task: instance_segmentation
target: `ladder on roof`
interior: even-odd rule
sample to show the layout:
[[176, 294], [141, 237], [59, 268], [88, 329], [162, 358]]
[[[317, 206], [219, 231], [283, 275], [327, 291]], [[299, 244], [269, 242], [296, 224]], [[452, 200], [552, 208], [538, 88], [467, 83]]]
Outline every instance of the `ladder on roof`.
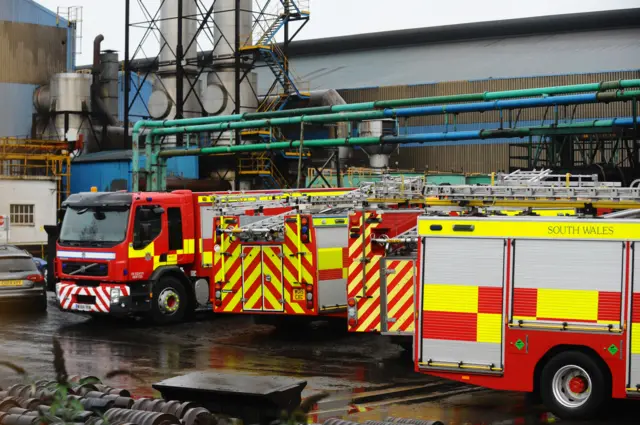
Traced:
[[606, 201], [613, 203], [627, 204], [631, 203], [636, 205], [636, 208], [640, 208], [640, 188], [593, 186], [576, 186], [562, 187], [529, 185], [499, 186], [479, 186], [462, 185], [458, 186], [425, 186], [426, 203], [431, 204], [438, 199], [449, 202], [465, 203], [472, 202], [482, 202], [485, 207], [500, 201], [515, 201], [519, 202], [534, 201], [555, 201], [559, 204], [563, 201], [570, 201], [584, 203], [589, 203]]
[[214, 208], [224, 209], [229, 207], [246, 209], [264, 207], [292, 207], [302, 209], [325, 206], [329, 208], [354, 208], [367, 204], [373, 207], [380, 204], [414, 203], [434, 207], [493, 207], [497, 206], [526, 207], [555, 207], [583, 208], [588, 205], [615, 209], [640, 208], [640, 188], [628, 188], [605, 182], [598, 182], [597, 176], [570, 176], [575, 180], [567, 181], [567, 175], [562, 176], [565, 184], [559, 184], [556, 176], [547, 170], [543, 170], [536, 175], [532, 172], [517, 172], [499, 178], [499, 184], [485, 186], [477, 185], [454, 185], [448, 186], [426, 185], [423, 177], [405, 178], [401, 176], [385, 176], [379, 181], [362, 183], [358, 189], [337, 195], [321, 195], [282, 192], [277, 194], [261, 195], [233, 194], [214, 197]]
[[277, 215], [265, 217], [264, 219], [249, 224], [242, 227], [227, 229], [220, 229], [220, 233], [241, 234], [248, 236], [254, 235], [275, 234], [284, 231], [284, 220], [286, 216], [291, 214], [293, 212], [290, 211]]
[[525, 186], [530, 186], [534, 185], [541, 186], [604, 186], [619, 187], [622, 185], [617, 182], [599, 182], [597, 174], [583, 175], [561, 174], [553, 174], [551, 169], [534, 170], [529, 171], [517, 170], [508, 174], [497, 173], [497, 185], [504, 186], [512, 186], [516, 185]]

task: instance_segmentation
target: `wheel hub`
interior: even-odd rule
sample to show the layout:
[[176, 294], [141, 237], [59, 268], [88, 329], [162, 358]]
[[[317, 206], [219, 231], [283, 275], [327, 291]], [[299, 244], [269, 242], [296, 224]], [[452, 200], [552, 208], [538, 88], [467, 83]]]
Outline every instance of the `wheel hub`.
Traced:
[[568, 408], [577, 408], [585, 404], [590, 397], [592, 384], [590, 376], [582, 367], [575, 365], [566, 365], [559, 369], [555, 374], [553, 378], [552, 385], [553, 394], [555, 398], [559, 403]]
[[577, 376], [577, 377], [572, 378], [569, 382], [569, 388], [571, 392], [578, 394], [584, 393], [586, 391], [587, 385], [585, 381], [582, 377]]
[[180, 298], [178, 294], [171, 288], [165, 288], [160, 294], [158, 298], [158, 304], [160, 312], [167, 315], [171, 315], [175, 313], [179, 309], [180, 303]]

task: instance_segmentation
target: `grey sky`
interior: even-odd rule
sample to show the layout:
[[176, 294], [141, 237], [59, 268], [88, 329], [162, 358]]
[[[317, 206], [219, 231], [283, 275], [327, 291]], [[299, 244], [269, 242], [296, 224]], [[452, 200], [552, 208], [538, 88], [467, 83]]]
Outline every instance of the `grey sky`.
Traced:
[[[444, 25], [459, 23], [592, 11], [606, 9], [618, 9], [640, 7], [640, 0], [450, 0], [444, 1], [426, 0], [317, 0], [310, 0], [311, 20], [298, 36], [299, 39], [317, 38], [410, 28]], [[94, 37], [100, 32], [106, 36], [102, 47], [123, 51], [124, 45], [124, 0], [35, 0], [43, 5], [55, 11], [58, 6], [83, 6], [83, 27], [82, 54], [77, 57], [77, 64], [88, 64], [91, 59], [91, 44]], [[157, 54], [157, 45], [152, 39], [144, 48], [147, 55]], [[137, 0], [132, 0], [133, 19], [142, 19]], [[153, 10], [157, 10], [160, 0], [143, 0]], [[142, 34], [134, 35], [131, 40], [137, 42]], [[205, 40], [200, 47], [208, 48]]]

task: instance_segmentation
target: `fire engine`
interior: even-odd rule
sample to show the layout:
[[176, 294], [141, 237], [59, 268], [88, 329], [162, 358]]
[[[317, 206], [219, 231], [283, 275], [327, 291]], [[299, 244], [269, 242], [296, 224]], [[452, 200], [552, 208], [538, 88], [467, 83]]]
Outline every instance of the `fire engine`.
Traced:
[[[350, 332], [377, 332], [391, 337], [392, 341], [411, 353], [414, 327], [415, 297], [414, 293], [417, 250], [417, 216], [424, 214], [440, 216], [473, 216], [477, 217], [494, 216], [572, 216], [581, 213], [574, 208], [531, 208], [524, 204], [509, 208], [487, 203], [482, 207], [450, 204], [434, 207], [430, 204], [437, 204], [441, 201], [437, 197], [424, 202], [431, 207], [420, 210], [406, 211], [399, 215], [395, 212], [383, 211], [373, 220], [368, 217], [376, 212], [353, 212], [351, 225], [357, 233], [362, 227], [362, 237], [354, 237], [353, 230], [349, 242], [351, 268], [348, 279], [349, 306], [348, 313], [348, 328]], [[597, 176], [583, 175], [552, 174], [550, 170], [531, 171], [524, 172], [519, 170], [508, 174], [494, 175], [494, 187], [499, 186], [503, 188], [542, 187], [590, 187], [601, 186], [616, 187], [620, 184], [597, 182]]]
[[635, 283], [638, 272], [634, 252], [635, 244], [640, 238], [640, 220], [628, 218], [640, 215], [640, 190], [632, 188], [592, 187], [451, 187], [426, 187], [425, 195], [432, 199], [431, 204], [448, 205], [480, 205], [490, 203], [513, 205], [559, 205], [591, 209], [606, 208], [625, 210], [597, 217], [452, 217], [420, 216], [417, 227], [418, 253], [414, 350], [415, 369], [419, 372], [495, 389], [538, 393], [551, 412], [562, 418], [589, 418], [610, 398], [633, 398], [640, 395], [640, 337], [635, 329], [640, 320], [635, 311], [640, 311], [640, 291]]
[[[419, 193], [421, 179], [417, 178], [404, 180], [389, 178], [380, 182], [367, 184], [342, 196], [308, 198], [308, 202], [296, 204], [296, 211], [289, 211], [242, 225], [229, 209], [215, 219], [213, 282], [215, 290], [214, 311], [218, 313], [248, 313], [256, 315], [258, 322], [276, 324], [304, 324], [303, 318], [314, 319], [320, 316], [345, 318], [347, 314], [347, 277], [354, 272], [353, 264], [352, 243], [354, 239], [362, 239], [368, 231], [366, 226], [354, 227], [353, 223], [360, 219], [348, 212], [361, 205], [375, 202], [374, 212], [367, 212], [367, 221], [378, 221], [377, 211], [384, 211], [385, 225], [390, 225], [392, 229], [385, 229], [385, 234], [395, 234], [407, 227], [414, 226], [420, 210], [409, 212], [405, 209], [391, 212], [388, 208], [398, 208], [399, 200], [406, 204], [406, 199]], [[240, 199], [220, 198], [221, 202], [231, 199], [230, 205], [243, 208], [256, 205], [240, 203]]]
[[[215, 200], [227, 193], [194, 193], [190, 191], [175, 191], [170, 193], [91, 192], [72, 195], [63, 204], [63, 216], [56, 248], [56, 292], [61, 310], [93, 314], [130, 315], [145, 315], [160, 323], [178, 321], [198, 307], [211, 305], [215, 292], [209, 283], [214, 263], [214, 232]], [[267, 216], [290, 210], [298, 200], [316, 197], [330, 197], [347, 193], [353, 189], [311, 189], [296, 191], [270, 191], [233, 194], [253, 202], [263, 202], [263, 206], [252, 209], [246, 208], [237, 218], [239, 225]]]

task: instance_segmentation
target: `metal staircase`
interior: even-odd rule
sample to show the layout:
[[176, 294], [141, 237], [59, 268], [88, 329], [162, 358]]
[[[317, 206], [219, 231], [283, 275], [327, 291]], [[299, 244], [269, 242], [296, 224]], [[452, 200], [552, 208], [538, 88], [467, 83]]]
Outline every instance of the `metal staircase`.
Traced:
[[267, 189], [279, 189], [288, 188], [289, 184], [287, 180], [278, 169], [272, 159], [264, 153], [263, 155], [240, 158], [238, 171], [240, 175], [249, 176], [256, 176], [261, 178]]
[[[305, 99], [309, 97], [308, 88], [304, 89], [305, 84], [295, 75], [283, 50], [276, 42], [276, 37], [286, 25], [292, 22], [302, 22], [302, 26], [288, 39], [284, 39], [285, 47], [309, 19], [309, 0], [281, 0], [269, 4], [276, 7], [276, 10], [266, 10], [267, 4], [254, 23], [253, 34], [246, 39], [245, 45], [240, 48], [240, 53], [253, 58], [254, 62], [260, 61], [270, 70], [274, 77], [272, 84], [262, 98], [257, 108], [257, 112], [270, 112], [284, 109], [292, 99]], [[260, 176], [266, 188], [274, 189], [290, 187], [288, 182], [278, 170], [272, 160], [263, 158], [258, 160], [254, 157], [240, 159], [239, 168], [243, 170], [239, 174]], [[288, 140], [279, 129], [260, 129], [256, 131], [242, 131], [241, 136], [246, 140], [258, 140], [262, 142], [270, 142]], [[295, 155], [295, 160], [300, 155]]]

